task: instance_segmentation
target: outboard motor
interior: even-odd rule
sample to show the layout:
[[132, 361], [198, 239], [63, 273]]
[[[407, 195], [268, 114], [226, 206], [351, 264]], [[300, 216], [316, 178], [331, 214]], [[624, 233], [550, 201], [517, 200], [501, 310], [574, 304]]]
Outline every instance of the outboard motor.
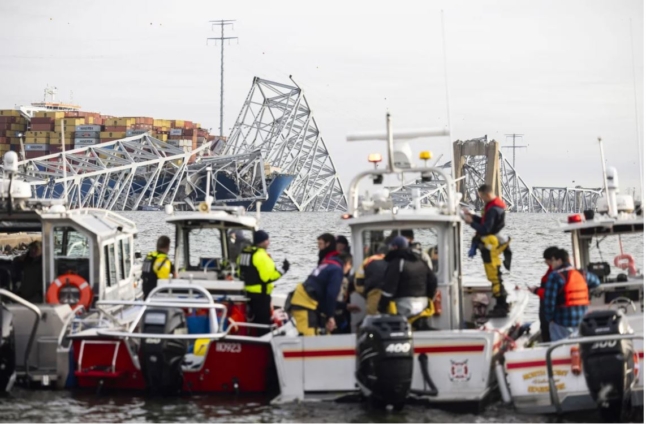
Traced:
[[[632, 387], [636, 379], [635, 360], [635, 350], [631, 339], [612, 340], [590, 343], [580, 343], [581, 355], [586, 382], [592, 398], [596, 401], [602, 418], [605, 422], [615, 422], [631, 410], [630, 400]], [[632, 332], [623, 313], [615, 310], [601, 310], [587, 313], [581, 323], [579, 329], [580, 337], [629, 334]]]
[[[148, 389], [153, 392], [166, 395], [177, 394], [182, 390], [183, 378], [181, 365], [188, 348], [188, 341], [177, 339], [163, 339], [151, 337], [143, 339], [140, 353], [142, 370]], [[157, 334], [188, 334], [184, 312], [178, 308], [166, 308], [164, 309], [150, 309], [146, 311], [142, 319], [142, 333]]]
[[0, 304], [0, 393], [8, 393], [11, 389], [16, 378], [15, 369], [15, 340], [13, 322], [13, 314]]
[[356, 362], [356, 370], [355, 377], [363, 394], [371, 400], [373, 404], [383, 406], [392, 405], [395, 410], [402, 410], [412, 382], [414, 352], [411, 328], [404, 316], [392, 315], [378, 315], [365, 317], [357, 335]]

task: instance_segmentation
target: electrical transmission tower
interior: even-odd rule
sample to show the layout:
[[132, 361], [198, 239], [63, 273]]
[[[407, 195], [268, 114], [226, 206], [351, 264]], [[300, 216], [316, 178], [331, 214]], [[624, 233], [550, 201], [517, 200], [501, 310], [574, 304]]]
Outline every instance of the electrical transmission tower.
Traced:
[[513, 149], [512, 158], [512, 165], [515, 170], [516, 166], [515, 160], [516, 156], [516, 149], [524, 148], [528, 148], [527, 147], [526, 145], [516, 145], [516, 137], [523, 137], [523, 134], [517, 134], [513, 133], [515, 134], [505, 134], [506, 137], [512, 137], [512, 146], [502, 146], [502, 148], [509, 148]]
[[216, 41], [214, 42], [220, 41], [221, 45], [221, 74], [220, 97], [220, 137], [224, 137], [223, 130], [223, 105], [224, 85], [224, 81], [223, 77], [224, 73], [224, 40], [230, 40], [239, 38], [237, 37], [224, 37], [224, 29], [226, 25], [233, 25], [234, 20], [218, 20], [214, 21], [210, 21], [213, 30], [214, 26], [221, 26], [221, 37], [213, 37], [207, 38], [207, 46], [210, 39]]

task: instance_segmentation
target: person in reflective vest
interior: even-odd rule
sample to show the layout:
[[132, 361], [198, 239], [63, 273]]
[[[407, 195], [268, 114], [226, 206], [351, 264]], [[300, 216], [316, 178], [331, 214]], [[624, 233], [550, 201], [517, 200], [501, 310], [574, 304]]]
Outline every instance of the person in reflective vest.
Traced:
[[547, 280], [544, 297], [545, 319], [549, 324], [550, 340], [554, 342], [568, 337], [576, 331], [581, 320], [587, 312], [590, 303], [589, 296], [589, 291], [599, 286], [600, 282], [596, 275], [586, 271], [584, 275], [570, 265], [568, 252], [563, 249], [559, 249], [553, 254], [551, 264], [553, 269]]
[[144, 298], [147, 298], [150, 293], [157, 285], [158, 279], [167, 279], [172, 275], [177, 279], [177, 274], [171, 261], [168, 256], [170, 248], [170, 238], [164, 235], [158, 238], [156, 247], [156, 251], [148, 253], [142, 264], [142, 274]]
[[297, 329], [302, 336], [315, 336], [320, 334], [323, 327], [328, 334], [335, 330], [336, 326], [335, 315], [335, 309], [337, 305], [337, 298], [341, 288], [343, 277], [352, 269], [352, 256], [346, 253], [326, 257], [308, 277], [304, 283], [299, 283], [289, 297], [287, 309], [295, 320]]
[[435, 314], [433, 301], [437, 287], [437, 278], [426, 262], [422, 259], [420, 255], [409, 248], [407, 239], [401, 236], [397, 236], [390, 243], [390, 250], [385, 258], [387, 265], [384, 282], [378, 307], [380, 313], [396, 314], [405, 316], [415, 331], [432, 330], [429, 318]]
[[[282, 273], [277, 270], [274, 262], [267, 252], [270, 243], [269, 238], [269, 234], [264, 231], [260, 230], [253, 233], [253, 246], [249, 246], [244, 248], [239, 256], [237, 261], [239, 277], [244, 282], [246, 294], [249, 299], [249, 307], [251, 314], [251, 322], [258, 324], [272, 325], [272, 319], [271, 318], [273, 313], [271, 303], [271, 296], [274, 286], [274, 282], [278, 280], [285, 273], [289, 270], [290, 266], [289, 262], [285, 258], [282, 268]], [[261, 335], [267, 333], [269, 329], [264, 329], [258, 332]]]
[[505, 226], [505, 213], [506, 205], [502, 199], [494, 195], [492, 187], [486, 184], [478, 187], [478, 195], [485, 203], [482, 216], [474, 215], [467, 209], [463, 209], [464, 219], [477, 232], [468, 257], [474, 257], [476, 247], [480, 250], [484, 265], [486, 276], [492, 285], [492, 293], [497, 302], [489, 317], [505, 317], [508, 313], [507, 294], [503, 284], [501, 269], [501, 253], [505, 256], [505, 267], [510, 270], [511, 264], [511, 252], [509, 248], [510, 238], [503, 237], [499, 234]]
[[560, 248], [554, 246], [546, 248], [543, 254], [544, 261], [548, 268], [544, 276], [542, 277], [540, 286], [530, 289], [533, 293], [539, 297], [539, 317], [541, 332], [541, 338], [543, 342], [550, 342], [549, 323], [545, 318], [545, 306], [544, 302], [545, 292], [545, 287], [548, 279], [553, 270], [552, 265], [552, 258]]

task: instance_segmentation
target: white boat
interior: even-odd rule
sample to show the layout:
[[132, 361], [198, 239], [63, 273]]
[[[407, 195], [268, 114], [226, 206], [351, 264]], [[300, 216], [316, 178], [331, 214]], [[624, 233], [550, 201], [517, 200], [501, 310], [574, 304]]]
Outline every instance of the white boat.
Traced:
[[[604, 419], [616, 418], [634, 408], [643, 407], [643, 291], [644, 279], [642, 271], [636, 269], [632, 256], [623, 252], [621, 237], [632, 234], [643, 235], [644, 217], [634, 213], [632, 197], [616, 195], [617, 183], [616, 169], [609, 169], [608, 178], [610, 190], [606, 190], [610, 200], [600, 199], [597, 214], [586, 213], [588, 220], [580, 214], [571, 215], [560, 229], [571, 234], [573, 267], [594, 272], [600, 277], [602, 285], [591, 293], [589, 312], [580, 331], [584, 333], [554, 343], [540, 343], [540, 326], [535, 322], [528, 335], [517, 341], [518, 348], [504, 353], [504, 370], [499, 364], [498, 377], [503, 399], [511, 402], [518, 411], [528, 413], [562, 413], [599, 408]], [[600, 244], [606, 247], [612, 245], [622, 250], [612, 263], [595, 261], [590, 255], [600, 249]], [[598, 391], [604, 386], [610, 391], [604, 394]]]
[[[143, 295], [139, 280], [141, 266], [135, 262], [134, 238], [137, 231], [133, 222], [110, 211], [84, 208], [67, 211], [62, 201], [34, 199], [31, 186], [17, 171], [17, 154], [9, 151], [4, 157], [3, 176], [0, 182], [0, 233], [35, 233], [42, 237], [42, 257], [32, 261], [27, 256], [0, 260], [3, 287], [0, 292], [4, 322], [12, 322], [11, 336], [14, 354], [12, 366], [18, 381], [31, 386], [35, 385], [63, 387], [68, 374], [69, 362], [69, 342], [66, 337], [70, 322], [77, 316], [84, 316], [89, 322], [97, 317], [94, 307], [96, 302], [110, 299], [134, 300]], [[25, 299], [17, 294], [30, 297]]]
[[[365, 319], [362, 326], [353, 325], [353, 334], [300, 337], [292, 321], [276, 331], [271, 341], [279, 380], [280, 395], [274, 399], [274, 403], [320, 399], [334, 400], [361, 393], [398, 409], [403, 406], [401, 399], [385, 399], [379, 397], [378, 387], [400, 385], [409, 397], [425, 400], [432, 404], [469, 403], [482, 404], [497, 386], [493, 367], [517, 335], [528, 298], [526, 291], [507, 286], [510, 309], [509, 317], [487, 319], [485, 314], [474, 312], [474, 298], [492, 299], [491, 284], [485, 280], [468, 280], [462, 277], [462, 237], [463, 225], [459, 210], [459, 199], [455, 192], [454, 183], [440, 168], [412, 168], [406, 139], [448, 135], [446, 129], [397, 132], [395, 145], [388, 114], [387, 134], [375, 133], [349, 136], [347, 140], [388, 140], [388, 169], [362, 172], [353, 179], [350, 188], [350, 212], [344, 217], [351, 230], [354, 255], [353, 260], [354, 270], [358, 269], [364, 261], [364, 247], [369, 251], [378, 240], [394, 230], [412, 229], [425, 248], [438, 245], [439, 266], [436, 272], [442, 312], [430, 318], [433, 331], [410, 331], [404, 319], [394, 320], [385, 315]], [[367, 196], [359, 203], [358, 187], [367, 178], [380, 185], [384, 176], [401, 176], [414, 173], [423, 179], [432, 173], [443, 177], [447, 184], [448, 203], [435, 208], [419, 207], [409, 210], [398, 210], [387, 197]], [[372, 346], [370, 355], [361, 345], [368, 337], [381, 341]], [[374, 367], [374, 373], [365, 378], [363, 365]], [[362, 303], [360, 296], [354, 294], [351, 303]], [[378, 358], [368, 364], [363, 360], [369, 356]], [[490, 300], [488, 308], [492, 309], [494, 302]]]

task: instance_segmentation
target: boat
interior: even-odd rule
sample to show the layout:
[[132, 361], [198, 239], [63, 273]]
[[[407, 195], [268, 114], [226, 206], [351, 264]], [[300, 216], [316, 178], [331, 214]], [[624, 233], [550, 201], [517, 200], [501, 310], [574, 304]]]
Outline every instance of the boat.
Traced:
[[247, 215], [243, 207], [212, 206], [208, 198], [194, 211], [176, 213], [170, 204], [166, 207], [170, 215], [166, 222], [175, 227], [175, 265], [179, 272], [178, 278], [160, 279], [157, 286], [146, 299], [137, 301], [105, 300], [96, 302], [99, 308], [115, 308], [100, 325], [85, 329], [83, 317], [69, 326], [78, 329], [68, 335], [74, 348], [73, 371], [75, 381], [70, 386], [85, 390], [113, 390], [168, 394], [225, 393], [271, 393], [276, 390], [277, 382], [270, 341], [273, 334], [258, 335], [258, 329], [273, 330], [270, 326], [247, 323], [247, 301], [243, 282], [237, 278], [231, 254], [228, 235], [232, 229], [250, 239], [258, 226], [256, 217]]
[[[571, 234], [573, 267], [597, 274], [602, 284], [591, 293], [589, 311], [580, 324], [579, 334], [566, 339], [550, 343], [540, 343], [540, 323], [534, 323], [528, 333], [516, 341], [517, 348], [506, 352], [498, 367], [499, 385], [503, 399], [513, 405], [517, 411], [530, 414], [563, 413], [598, 409], [604, 421], [615, 420], [643, 407], [643, 367], [644, 279], [642, 270], [636, 269], [634, 258], [623, 251], [622, 236], [643, 234], [644, 221], [641, 211], [637, 215], [631, 195], [618, 195], [618, 178], [616, 169], [609, 167], [606, 177], [606, 198], [599, 199], [596, 213], [591, 210], [569, 216], [567, 222], [560, 224], [560, 230]], [[612, 263], [603, 260], [600, 246], [618, 246], [619, 253]], [[598, 251], [601, 260], [595, 260], [592, 255]]]
[[[489, 318], [487, 313], [493, 309], [491, 284], [483, 279], [467, 279], [462, 276], [462, 239], [463, 224], [459, 209], [459, 196], [455, 193], [454, 181], [440, 168], [413, 166], [407, 139], [448, 135], [448, 130], [413, 130], [393, 133], [389, 113], [386, 132], [367, 133], [348, 136], [348, 141], [369, 140], [386, 140], [388, 144], [387, 169], [377, 169], [359, 173], [352, 181], [350, 188], [350, 210], [343, 217], [350, 228], [354, 249], [353, 266], [357, 271], [365, 258], [392, 231], [415, 230], [415, 239], [425, 244], [438, 246], [439, 262], [435, 315], [430, 318], [432, 331], [412, 331], [404, 317], [387, 315], [365, 316], [358, 314], [353, 317], [352, 333], [314, 337], [301, 337], [291, 321], [275, 331], [271, 341], [281, 393], [271, 401], [275, 404], [297, 401], [365, 398], [378, 405], [400, 409], [411, 399], [434, 405], [482, 406], [496, 390], [495, 365], [520, 334], [523, 312], [528, 301], [527, 292], [507, 285], [510, 313], [505, 318]], [[419, 198], [415, 199], [413, 209], [402, 210], [394, 206], [387, 193], [378, 192], [359, 201], [358, 187], [367, 179], [382, 185], [384, 177], [411, 177], [410, 173], [424, 179], [434, 176], [443, 179], [447, 187], [448, 203], [434, 207], [421, 207]], [[361, 304], [363, 299], [354, 292], [350, 303]]]
[[[18, 173], [18, 160], [16, 152], [7, 152], [3, 159], [3, 177], [0, 181], [2, 196], [0, 203], [0, 225], [3, 233], [39, 233], [42, 239], [41, 256], [36, 246], [24, 255], [0, 261], [1, 289], [3, 328], [2, 352], [14, 350], [13, 368], [16, 382], [32, 387], [43, 386], [63, 386], [68, 376], [70, 348], [66, 338], [67, 325], [75, 316], [84, 316], [88, 324], [98, 317], [95, 308], [96, 302], [107, 299], [133, 300], [143, 295], [139, 278], [142, 266], [135, 261], [134, 238], [137, 231], [133, 222], [113, 212], [86, 208], [67, 210], [63, 200], [33, 199], [29, 177]], [[9, 324], [9, 342], [5, 344], [4, 329]]]

